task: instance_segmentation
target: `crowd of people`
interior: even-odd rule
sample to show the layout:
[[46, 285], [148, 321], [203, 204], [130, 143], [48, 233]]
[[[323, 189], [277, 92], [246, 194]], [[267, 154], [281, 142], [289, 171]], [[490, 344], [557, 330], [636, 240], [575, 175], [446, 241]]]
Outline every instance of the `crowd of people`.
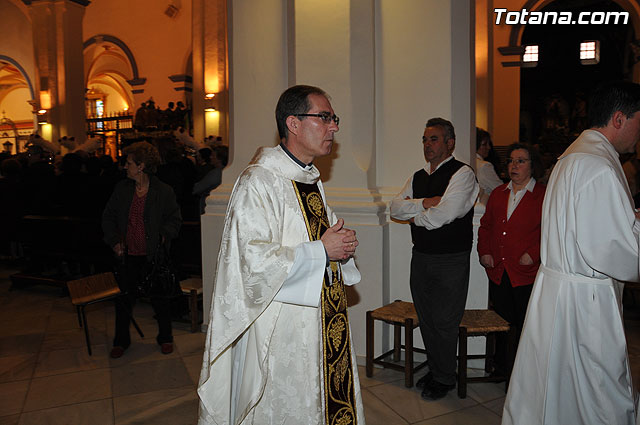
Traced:
[[[62, 156], [57, 149], [45, 149], [46, 143], [31, 143], [26, 151], [15, 155], [0, 152], [0, 198], [3, 206], [0, 213], [7, 232], [3, 232], [2, 250], [5, 256], [11, 249], [15, 256], [15, 244], [10, 243], [18, 240], [17, 233], [21, 217], [27, 215], [76, 217], [99, 220], [110, 196], [118, 182], [126, 178], [125, 164], [126, 156], [117, 161], [107, 155], [97, 155], [78, 148]], [[198, 221], [200, 214], [204, 212], [204, 201], [211, 190], [215, 189], [221, 182], [221, 173], [228, 160], [228, 147], [218, 144], [203, 147], [194, 154], [186, 152], [184, 146], [172, 137], [160, 137], [148, 140], [158, 149], [161, 158], [157, 168], [158, 178], [173, 189], [184, 221]], [[71, 137], [62, 142], [70, 146], [73, 141]], [[32, 140], [43, 140], [39, 135]]]
[[181, 127], [192, 128], [191, 110], [185, 106], [182, 101], [168, 103], [167, 108], [163, 109], [156, 105], [154, 100], [151, 98], [147, 101], [142, 103], [135, 112], [133, 124], [135, 129], [140, 130], [176, 130]]

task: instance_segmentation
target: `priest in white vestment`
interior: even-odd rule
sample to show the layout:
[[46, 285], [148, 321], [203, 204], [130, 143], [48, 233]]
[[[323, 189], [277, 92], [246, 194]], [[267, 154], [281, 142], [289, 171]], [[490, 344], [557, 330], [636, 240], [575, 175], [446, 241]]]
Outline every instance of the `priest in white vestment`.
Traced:
[[599, 87], [592, 96], [589, 113], [591, 129], [585, 130], [557, 161], [548, 184], [542, 212], [541, 264], [533, 289], [503, 412], [502, 425], [630, 425], [635, 423], [635, 410], [622, 316], [622, 281], [639, 281], [637, 236], [640, 229], [629, 190], [619, 159], [619, 154], [632, 151], [640, 137], [640, 86], [632, 83], [611, 83]]
[[352, 257], [358, 244], [354, 231], [345, 228], [327, 206], [318, 169], [311, 163], [315, 158], [329, 154], [339, 122], [325, 93], [316, 87], [295, 86], [283, 92], [276, 109], [276, 119], [282, 144], [272, 148], [261, 148], [236, 182], [228, 206], [218, 260], [211, 313], [198, 392], [200, 399], [199, 424], [365, 424], [355, 354], [351, 343], [343, 288], [361, 279]]

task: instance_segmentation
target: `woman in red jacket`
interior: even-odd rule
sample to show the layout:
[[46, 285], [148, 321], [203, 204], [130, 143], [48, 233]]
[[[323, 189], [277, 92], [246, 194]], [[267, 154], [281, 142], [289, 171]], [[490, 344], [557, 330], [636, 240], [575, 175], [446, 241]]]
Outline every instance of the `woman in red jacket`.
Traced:
[[[518, 338], [522, 329], [529, 299], [540, 261], [541, 213], [545, 190], [545, 186], [535, 181], [535, 177], [541, 177], [543, 170], [539, 156], [532, 146], [517, 143], [509, 146], [507, 164], [510, 183], [502, 185], [493, 190], [486, 205], [486, 211], [481, 220], [478, 236], [478, 252], [481, 264], [486, 270], [489, 280], [489, 298], [495, 311], [512, 325], [516, 327]], [[496, 342], [496, 365], [506, 365], [506, 338], [498, 338]]]

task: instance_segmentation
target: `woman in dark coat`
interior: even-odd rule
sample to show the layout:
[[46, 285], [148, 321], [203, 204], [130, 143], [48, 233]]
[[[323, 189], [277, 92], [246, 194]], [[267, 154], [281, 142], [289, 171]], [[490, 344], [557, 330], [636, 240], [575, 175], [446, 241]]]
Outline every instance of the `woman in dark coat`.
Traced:
[[[167, 244], [178, 235], [182, 220], [174, 192], [171, 187], [163, 183], [154, 175], [160, 162], [160, 157], [156, 148], [147, 142], [139, 142], [131, 145], [125, 149], [127, 178], [117, 184], [104, 210], [102, 224], [105, 241], [124, 262], [124, 272], [119, 284], [123, 292], [127, 294], [116, 302], [116, 327], [111, 358], [121, 357], [130, 344], [129, 321], [129, 314], [134, 306], [136, 297], [135, 288], [145, 276], [145, 272], [150, 269], [146, 266], [154, 259], [157, 249], [163, 244]], [[173, 350], [169, 299], [152, 297], [151, 299], [159, 329], [157, 340], [163, 354], [170, 354]]]

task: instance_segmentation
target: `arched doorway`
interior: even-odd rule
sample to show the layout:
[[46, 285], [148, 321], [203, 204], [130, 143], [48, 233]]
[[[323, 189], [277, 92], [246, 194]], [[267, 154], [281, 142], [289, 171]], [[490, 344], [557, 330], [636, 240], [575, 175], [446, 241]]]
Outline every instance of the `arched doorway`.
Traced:
[[135, 91], [134, 86], [144, 84], [144, 79], [139, 78], [137, 65], [133, 54], [126, 44], [114, 36], [106, 35], [97, 35], [84, 42], [85, 85], [86, 89], [85, 95], [86, 113], [90, 136], [95, 134], [103, 137], [105, 142], [105, 152], [110, 153], [114, 157], [118, 155], [122, 133], [131, 130], [133, 118], [132, 114], [135, 109], [134, 98]]
[[[16, 153], [20, 151], [20, 146], [18, 136], [26, 137], [34, 131], [33, 96], [33, 89], [27, 75], [18, 63], [5, 56], [0, 56], [0, 113], [2, 113], [4, 126], [6, 127], [4, 120], [9, 120], [13, 129], [15, 129], [15, 140], [9, 141], [8, 138], [14, 137], [9, 132], [7, 137], [3, 137], [2, 143], [12, 142], [12, 153]], [[0, 133], [0, 135], [7, 132], [5, 127]], [[4, 146], [0, 146], [0, 150], [4, 150]]]
[[6, 117], [4, 111], [0, 120], [0, 151], [14, 155], [22, 151], [23, 146], [22, 142], [24, 138], [19, 135], [18, 130], [14, 122], [10, 119]]

